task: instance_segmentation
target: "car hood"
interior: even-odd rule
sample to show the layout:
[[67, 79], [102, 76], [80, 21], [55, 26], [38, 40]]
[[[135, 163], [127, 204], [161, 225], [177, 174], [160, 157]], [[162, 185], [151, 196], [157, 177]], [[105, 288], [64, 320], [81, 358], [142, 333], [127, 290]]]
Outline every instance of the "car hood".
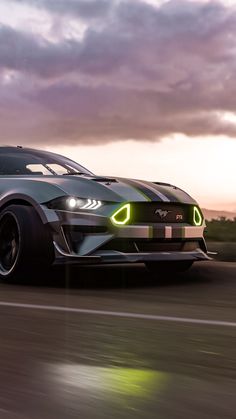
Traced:
[[4, 177], [0, 191], [3, 195], [4, 190], [8, 192], [21, 193], [25, 195], [29, 195], [39, 203], [43, 203], [56, 198], [67, 195], [101, 200], [115, 202], [133, 201], [138, 202], [180, 202], [186, 204], [196, 204], [196, 202], [192, 197], [182, 190], [173, 185], [157, 182], [153, 182], [133, 179], [95, 176], [65, 175], [67, 176], [18, 176]]

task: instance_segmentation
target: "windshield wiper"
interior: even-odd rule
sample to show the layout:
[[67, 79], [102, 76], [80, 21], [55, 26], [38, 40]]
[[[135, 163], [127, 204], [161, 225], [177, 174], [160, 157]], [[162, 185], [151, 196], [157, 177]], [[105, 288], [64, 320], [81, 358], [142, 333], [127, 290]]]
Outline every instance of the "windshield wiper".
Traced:
[[46, 164], [44, 164], [44, 166], [51, 174], [55, 176], [56, 175], [58, 174], [52, 169], [51, 168], [51, 167]]
[[79, 172], [74, 171], [76, 172], [71, 172], [63, 173], [64, 176], [71, 175], [79, 175], [82, 176], [87, 174], [82, 172], [77, 171]]

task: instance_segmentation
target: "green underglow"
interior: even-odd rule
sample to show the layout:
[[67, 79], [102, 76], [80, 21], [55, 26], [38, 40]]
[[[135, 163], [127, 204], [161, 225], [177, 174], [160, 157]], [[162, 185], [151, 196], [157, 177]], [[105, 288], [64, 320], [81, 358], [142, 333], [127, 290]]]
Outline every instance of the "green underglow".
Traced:
[[194, 207], [193, 210], [193, 221], [195, 226], [201, 226], [202, 224], [203, 218], [200, 211], [197, 207]]
[[146, 398], [151, 395], [154, 390], [157, 392], [161, 390], [165, 387], [167, 379], [166, 374], [161, 372], [155, 371], [137, 369], [125, 368], [112, 368], [108, 369], [104, 369], [103, 374], [104, 385], [108, 388], [110, 392], [117, 394], [128, 396], [133, 396], [139, 398]]
[[127, 224], [130, 219], [131, 213], [131, 209], [130, 204], [125, 204], [114, 213], [111, 217], [111, 221], [116, 225], [123, 225]]

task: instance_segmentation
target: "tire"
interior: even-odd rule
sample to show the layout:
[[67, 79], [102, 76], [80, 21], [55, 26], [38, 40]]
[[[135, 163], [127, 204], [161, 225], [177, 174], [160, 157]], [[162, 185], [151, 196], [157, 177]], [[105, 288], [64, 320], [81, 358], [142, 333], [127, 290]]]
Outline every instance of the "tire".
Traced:
[[26, 279], [27, 275], [37, 274], [42, 268], [46, 269], [52, 264], [54, 255], [53, 248], [52, 238], [48, 229], [43, 224], [39, 216], [34, 208], [27, 206], [11, 205], [0, 212], [0, 279], [7, 281], [13, 281], [19, 279]]
[[147, 269], [151, 274], [165, 273], [169, 274], [172, 273], [179, 273], [184, 272], [190, 269], [194, 262], [190, 261], [176, 261], [174, 262], [168, 262], [170, 263], [162, 262], [149, 262], [145, 264]]

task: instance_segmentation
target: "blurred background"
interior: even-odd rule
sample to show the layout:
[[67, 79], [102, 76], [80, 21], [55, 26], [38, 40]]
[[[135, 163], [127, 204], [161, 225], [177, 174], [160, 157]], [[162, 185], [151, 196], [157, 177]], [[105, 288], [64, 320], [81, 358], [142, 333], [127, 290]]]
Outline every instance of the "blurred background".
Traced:
[[203, 208], [217, 211], [220, 217], [223, 211], [230, 211], [229, 217], [236, 216], [236, 202], [234, 194], [236, 187], [235, 157], [236, 153], [235, 35], [235, 2], [227, 0], [105, 0], [2, 0], [0, 6], [0, 80], [1, 96], [0, 100], [1, 120], [0, 140], [2, 144], [18, 144], [44, 148], [72, 157], [98, 174], [140, 178], [177, 184], [195, 197]]

